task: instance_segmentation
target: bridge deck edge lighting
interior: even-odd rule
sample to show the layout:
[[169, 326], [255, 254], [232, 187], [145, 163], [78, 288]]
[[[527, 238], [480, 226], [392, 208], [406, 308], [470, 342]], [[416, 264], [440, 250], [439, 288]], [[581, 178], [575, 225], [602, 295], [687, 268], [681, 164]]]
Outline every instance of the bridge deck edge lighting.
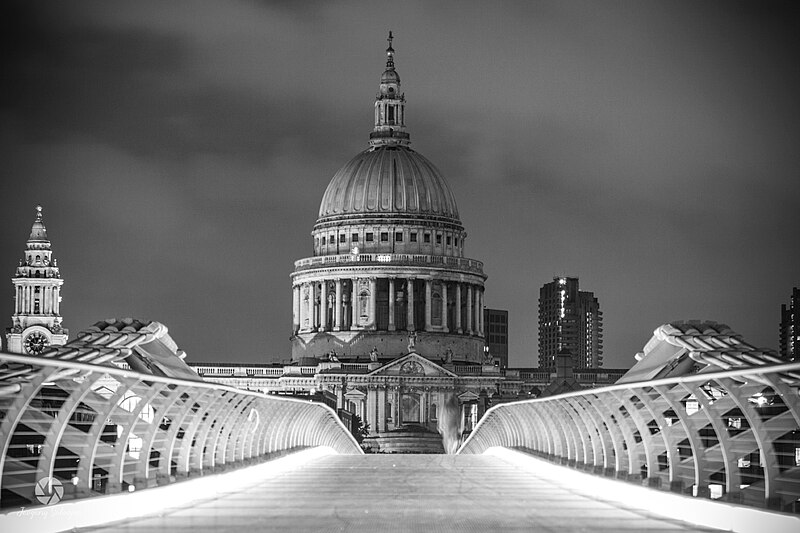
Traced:
[[185, 507], [194, 502], [212, 499], [247, 487], [290, 471], [318, 458], [337, 453], [331, 447], [318, 446], [263, 463], [227, 472], [190, 479], [177, 483], [129, 493], [123, 493], [78, 500], [67, 501], [48, 506], [40, 506], [7, 511], [0, 515], [0, 531], [35, 531], [41, 533], [50, 533], [111, 524], [135, 518], [162, 513], [170, 508]]
[[483, 453], [494, 456], [533, 473], [551, 478], [561, 484], [566, 484], [580, 492], [596, 499], [642, 509], [667, 518], [701, 526], [740, 533], [762, 533], [766, 531], [800, 531], [800, 516], [732, 504], [660, 491], [618, 480], [601, 477], [551, 463], [524, 453], [501, 447], [491, 447]]

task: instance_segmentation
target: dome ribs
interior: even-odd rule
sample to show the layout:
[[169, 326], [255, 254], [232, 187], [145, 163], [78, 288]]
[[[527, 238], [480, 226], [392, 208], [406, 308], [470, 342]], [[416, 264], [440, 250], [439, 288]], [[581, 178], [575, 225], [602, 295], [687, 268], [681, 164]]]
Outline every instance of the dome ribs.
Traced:
[[365, 164], [363, 156], [358, 159], [357, 163], [350, 174], [355, 179], [346, 179], [346, 174], [341, 177], [342, 180], [346, 180], [347, 186], [344, 192], [344, 202], [348, 207], [347, 212], [357, 212], [363, 209], [364, 201], [364, 188], [362, 184], [363, 178], [359, 177]]
[[365, 193], [366, 203], [364, 207], [366, 211], [376, 211], [378, 207], [378, 196], [380, 183], [379, 179], [385, 151], [379, 151], [376, 157], [370, 157], [369, 163], [364, 176], [364, 183], [366, 188]]
[[402, 164], [398, 169], [398, 156], [394, 155], [392, 162], [392, 177], [393, 181], [392, 192], [393, 193], [392, 204], [397, 211], [403, 210], [406, 205], [406, 197], [404, 189], [404, 180], [402, 170]]
[[323, 196], [318, 222], [324, 222], [326, 218], [361, 214], [390, 215], [421, 215], [447, 219], [460, 225], [455, 197], [447, 182], [436, 167], [426, 158], [409, 148], [401, 147], [378, 147], [361, 152], [335, 174]]
[[395, 158], [393, 152], [387, 152], [383, 155], [388, 159], [385, 163], [381, 165], [378, 187], [379, 188], [378, 193], [380, 209], [382, 211], [390, 211], [392, 208], [392, 200], [393, 178], [392, 168], [394, 163]]

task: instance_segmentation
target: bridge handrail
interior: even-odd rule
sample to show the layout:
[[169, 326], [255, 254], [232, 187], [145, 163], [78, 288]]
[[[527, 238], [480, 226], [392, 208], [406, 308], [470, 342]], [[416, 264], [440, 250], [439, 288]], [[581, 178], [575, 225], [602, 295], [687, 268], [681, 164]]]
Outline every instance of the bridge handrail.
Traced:
[[744, 368], [608, 386], [493, 406], [486, 413], [457, 453], [481, 453], [493, 446], [521, 449], [556, 462], [598, 474], [641, 483], [654, 488], [748, 505], [797, 512], [800, 506], [800, 362]]
[[65, 490], [57, 499], [73, 499], [108, 493], [131, 491], [171, 483], [184, 478], [247, 465], [307, 447], [326, 446], [340, 453], [363, 454], [357, 442], [330, 407], [293, 398], [274, 396], [213, 383], [146, 374], [110, 366], [36, 356], [0, 353], [0, 508], [39, 505], [42, 479], [55, 478]]

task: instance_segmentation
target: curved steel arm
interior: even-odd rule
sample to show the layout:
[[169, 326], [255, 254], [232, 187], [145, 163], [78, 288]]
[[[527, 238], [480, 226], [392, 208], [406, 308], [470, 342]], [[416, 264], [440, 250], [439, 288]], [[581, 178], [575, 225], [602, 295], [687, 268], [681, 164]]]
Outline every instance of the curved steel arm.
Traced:
[[494, 406], [485, 415], [460, 449], [458, 453], [481, 453], [494, 446], [524, 449], [557, 462], [600, 473], [640, 482], [651, 487], [774, 509], [794, 510], [800, 497], [800, 381], [800, 363], [777, 364], [631, 383]]
[[329, 407], [321, 404], [268, 395], [205, 382], [162, 377], [77, 361], [0, 353], [0, 480], [3, 490], [0, 507], [38, 505], [34, 487], [43, 478], [55, 478], [65, 487], [63, 498], [78, 498], [94, 494], [122, 491], [132, 484], [138, 489], [172, 482], [182, 475], [189, 475], [189, 466], [201, 471], [223, 463], [227, 466], [243, 466], [272, 457], [271, 452], [283, 452], [304, 447], [327, 446], [339, 453], [352, 454], [363, 453], [352, 435]]

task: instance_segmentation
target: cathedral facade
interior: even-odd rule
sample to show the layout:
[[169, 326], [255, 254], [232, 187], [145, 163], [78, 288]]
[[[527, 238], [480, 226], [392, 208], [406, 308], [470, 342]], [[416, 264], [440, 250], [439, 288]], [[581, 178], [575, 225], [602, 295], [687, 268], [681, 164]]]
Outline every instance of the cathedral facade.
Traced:
[[296, 261], [292, 277], [293, 302], [292, 356], [294, 361], [325, 356], [351, 356], [373, 354], [373, 358], [396, 357], [413, 351], [427, 358], [444, 362], [482, 363], [485, 357], [484, 326], [484, 275], [482, 262], [464, 256], [467, 234], [459, 218], [455, 197], [443, 175], [429, 160], [409, 147], [410, 138], [406, 128], [406, 103], [394, 62], [394, 52], [390, 39], [385, 70], [381, 76], [374, 107], [374, 128], [369, 137], [369, 147], [346, 163], [333, 177], [323, 195], [318, 217], [312, 231], [314, 256]]

